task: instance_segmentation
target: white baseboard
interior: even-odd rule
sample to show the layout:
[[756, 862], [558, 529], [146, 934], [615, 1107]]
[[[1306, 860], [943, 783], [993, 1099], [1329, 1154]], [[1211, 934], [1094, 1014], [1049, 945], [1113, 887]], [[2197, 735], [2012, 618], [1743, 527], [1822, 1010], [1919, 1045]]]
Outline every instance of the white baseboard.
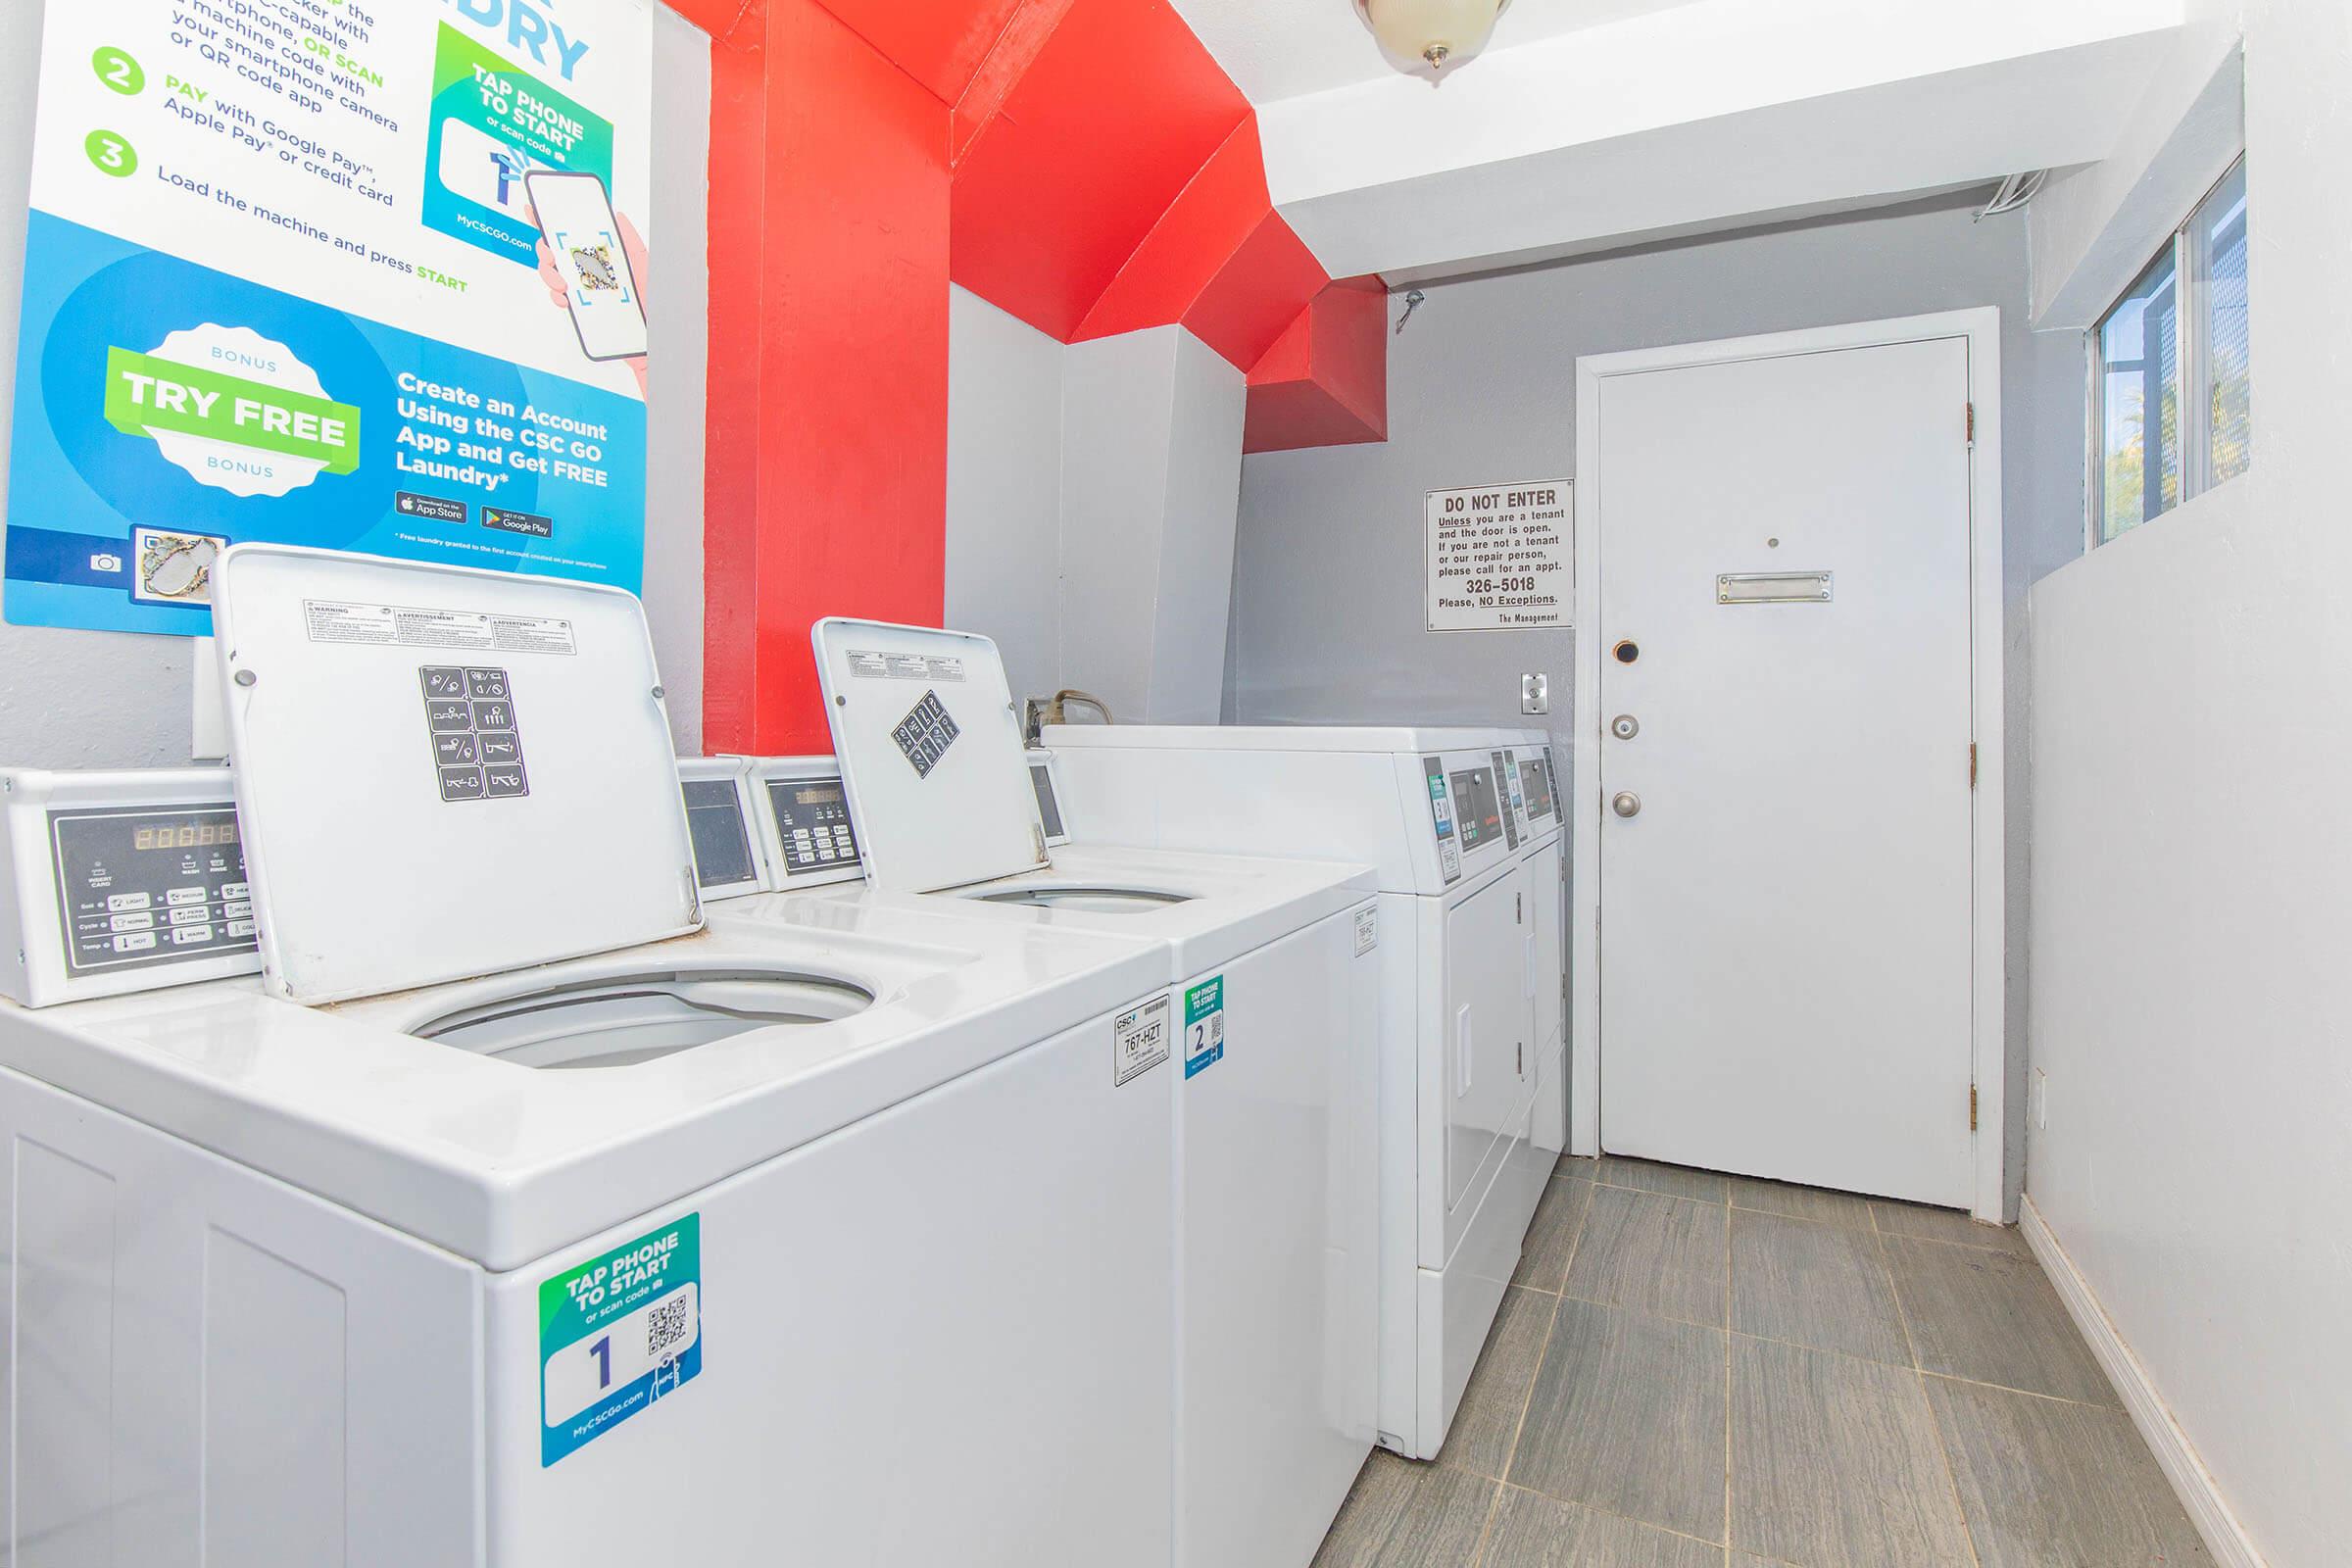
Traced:
[[2143, 1367], [2125, 1341], [2028, 1196], [2021, 1205], [2020, 1228], [2091, 1350], [2123, 1399], [2127, 1409], [2215, 1560], [2226, 1568], [2266, 1568], [2265, 1563]]

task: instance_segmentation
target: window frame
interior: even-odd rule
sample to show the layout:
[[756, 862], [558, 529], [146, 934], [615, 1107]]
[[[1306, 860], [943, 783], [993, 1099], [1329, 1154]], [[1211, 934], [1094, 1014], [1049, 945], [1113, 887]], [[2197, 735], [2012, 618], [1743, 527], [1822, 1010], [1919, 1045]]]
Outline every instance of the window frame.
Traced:
[[[2199, 220], [2213, 197], [2243, 172], [2247, 159], [2242, 147], [2192, 204], [2160, 249], [2150, 254], [2126, 286], [2091, 322], [2084, 335], [2087, 395], [2083, 521], [2086, 552], [2113, 542], [2165, 514], [2161, 513], [2110, 537], [2104, 536], [2106, 466], [2106, 367], [2102, 344], [2104, 327], [2144, 277], [2171, 253], [2175, 317], [2180, 498], [2169, 514], [2212, 488], [2212, 389], [2210, 385], [2210, 236]], [[2154, 473], [2143, 473], [2143, 485], [2159, 481]]]

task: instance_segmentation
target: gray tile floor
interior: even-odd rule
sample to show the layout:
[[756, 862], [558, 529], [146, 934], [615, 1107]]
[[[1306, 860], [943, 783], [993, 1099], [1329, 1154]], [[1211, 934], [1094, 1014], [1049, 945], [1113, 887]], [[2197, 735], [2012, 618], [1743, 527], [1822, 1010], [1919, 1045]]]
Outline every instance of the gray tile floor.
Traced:
[[2191, 1526], [2019, 1234], [1947, 1211], [1613, 1158], [1560, 1161], [1443, 1452], [1429, 1464], [1374, 1453], [1316, 1558], [1317, 1568], [2165, 1568], [2210, 1561]]

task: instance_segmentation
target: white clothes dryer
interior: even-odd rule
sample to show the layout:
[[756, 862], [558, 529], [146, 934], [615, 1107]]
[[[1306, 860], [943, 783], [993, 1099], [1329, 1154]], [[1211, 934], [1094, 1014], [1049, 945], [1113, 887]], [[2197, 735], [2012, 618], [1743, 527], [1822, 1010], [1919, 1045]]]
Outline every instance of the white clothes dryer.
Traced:
[[1541, 863], [1546, 829], [1523, 834], [1526, 774], [1513, 793], [1513, 736], [1501, 730], [1126, 725], [1048, 727], [1044, 742], [1064, 781], [1066, 809], [1102, 837], [1144, 846], [1347, 858], [1375, 865], [1381, 890], [1382, 980], [1380, 1428], [1382, 1445], [1417, 1458], [1438, 1453], [1518, 1259], [1525, 1231], [1562, 1147], [1564, 1118], [1542, 1108], [1560, 1081], [1540, 992], [1556, 988], [1558, 969], [1544, 954], [1557, 934], [1558, 872]]

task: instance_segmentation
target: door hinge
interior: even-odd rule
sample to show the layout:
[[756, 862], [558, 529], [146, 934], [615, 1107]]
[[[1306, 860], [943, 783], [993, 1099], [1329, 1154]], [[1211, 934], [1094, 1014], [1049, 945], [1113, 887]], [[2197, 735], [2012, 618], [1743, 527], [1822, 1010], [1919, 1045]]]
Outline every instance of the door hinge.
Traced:
[[1525, 1076], [1524, 1057], [1524, 1041], [1515, 1042], [1515, 1073], [1522, 1078]]
[[1966, 444], [1973, 450], [1976, 438], [1976, 420], [1973, 401], [1965, 405], [1965, 422]]
[[1972, 1083], [1969, 1093], [1969, 1129], [1973, 1132], [1978, 1131], [1979, 1121], [1978, 1087]]
[[1514, 903], [1514, 923], [1524, 923], [1524, 894], [1515, 894]]
[[1968, 777], [1969, 787], [1973, 790], [1977, 787], [1979, 778], [1979, 749], [1977, 743], [1972, 742], [1968, 749]]

